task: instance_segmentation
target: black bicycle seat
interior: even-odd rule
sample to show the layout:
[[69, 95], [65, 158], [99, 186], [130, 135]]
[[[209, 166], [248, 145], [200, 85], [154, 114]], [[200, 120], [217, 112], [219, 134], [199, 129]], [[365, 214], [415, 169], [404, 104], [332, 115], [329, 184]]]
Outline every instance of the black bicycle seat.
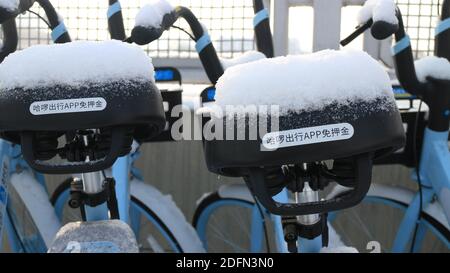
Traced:
[[[213, 140], [205, 142], [204, 149], [208, 168], [212, 171], [223, 175], [242, 176], [242, 169], [260, 166], [273, 166], [347, 157], [365, 153], [374, 153], [374, 157], [379, 157], [390, 153], [404, 146], [405, 137], [400, 115], [395, 106], [388, 108], [380, 108], [376, 105], [387, 102], [378, 101], [369, 102], [356, 102], [346, 105], [329, 105], [321, 110], [296, 112], [291, 112], [284, 116], [279, 116], [279, 134], [273, 132], [254, 140], [237, 140], [237, 132], [233, 140]], [[227, 125], [231, 120], [225, 117], [223, 121], [225, 131]], [[238, 131], [237, 125], [238, 121], [234, 119], [234, 132]], [[246, 133], [250, 130], [248, 118], [246, 123]], [[266, 125], [269, 129], [272, 123], [269, 117]], [[322, 141], [316, 143], [310, 141]], [[276, 148], [278, 143], [280, 148]], [[373, 111], [369, 109], [378, 109]]]
[[[124, 65], [122, 58], [111, 59], [107, 64], [118, 69], [109, 69], [99, 78], [80, 72], [80, 76], [68, 84], [61, 80], [46, 81], [45, 73], [30, 76], [24, 75], [24, 83], [18, 82], [12, 83], [5, 80], [0, 90], [0, 107], [3, 113], [10, 113], [0, 117], [0, 131], [3, 138], [21, 145], [24, 154], [31, 166], [44, 172], [73, 172], [76, 164], [69, 170], [65, 168], [41, 168], [31, 161], [50, 159], [57, 154], [70, 161], [84, 162], [87, 156], [92, 160], [99, 160], [108, 156], [108, 148], [114, 144], [119, 146], [114, 157], [110, 157], [108, 164], [89, 169], [98, 170], [112, 164], [117, 157], [128, 153], [133, 138], [140, 140], [157, 136], [165, 127], [165, 116], [160, 92], [154, 83], [151, 73], [147, 73], [145, 68], [143, 75], [149, 76], [120, 75], [119, 71]], [[38, 52], [44, 55], [51, 55], [53, 50], [58, 49], [51, 63], [66, 62], [68, 66], [78, 61], [71, 57], [70, 47], [82, 46], [67, 44], [40, 47]], [[29, 62], [36, 62], [36, 58], [24, 51], [11, 54], [1, 67], [0, 78], [5, 78], [15, 71], [15, 62], [19, 61], [26, 64], [29, 57]], [[109, 46], [119, 50], [116, 54], [140, 54], [127, 45], [121, 45], [117, 42], [101, 43], [89, 43], [85, 50], [108, 50]], [[80, 147], [83, 137], [75, 137], [81, 130], [85, 136], [87, 130], [98, 129], [96, 135], [91, 135], [90, 148], [82, 151]], [[107, 55], [87, 62], [83, 69], [93, 71], [90, 66], [102, 68]], [[69, 146], [62, 150], [57, 148], [58, 143], [57, 138], [65, 134]], [[33, 74], [40, 67], [34, 63], [29, 73]], [[147, 56], [142, 52], [143, 63], [149, 60]], [[34, 151], [25, 151], [28, 147]], [[78, 171], [85, 171], [81, 167]]]
[[[135, 81], [131, 79], [127, 81], [120, 81], [104, 83], [86, 83], [78, 87], [57, 85], [27, 89], [17, 88], [9, 90], [0, 89], [0, 109], [10, 115], [1, 115], [0, 120], [0, 129], [9, 140], [19, 143], [19, 133], [25, 131], [66, 131], [108, 127], [122, 125], [134, 125], [141, 134], [139, 138], [156, 136], [164, 126], [164, 114], [161, 95], [154, 83], [150, 80], [146, 81]], [[145, 128], [152, 129], [144, 134]]]
[[[279, 115], [274, 116], [267, 112], [226, 112], [225, 107], [230, 104], [216, 97], [216, 101], [223, 111], [220, 115], [213, 111], [208, 127], [214, 128], [215, 136], [223, 134], [222, 138], [207, 139], [204, 143], [204, 151], [208, 170], [218, 174], [228, 176], [243, 176], [264, 206], [273, 213], [291, 215], [319, 213], [340, 209], [354, 205], [363, 198], [370, 185], [372, 159], [385, 155], [402, 147], [405, 142], [405, 135], [400, 115], [394, 97], [389, 93], [390, 83], [386, 74], [385, 87], [381, 93], [368, 99], [364, 98], [364, 92], [372, 92], [370, 83], [360, 85], [368, 90], [359, 90], [357, 99], [342, 100], [346, 82], [339, 91], [321, 97], [309, 106], [302, 109], [288, 107], [291, 102], [282, 101]], [[317, 162], [331, 160], [346, 162], [353, 174], [350, 185], [356, 189], [346, 198], [324, 204], [292, 204], [286, 205], [274, 203], [269, 196], [278, 192], [268, 189], [269, 181], [267, 170], [278, 169], [282, 178], [281, 167]], [[253, 85], [245, 82], [239, 92], [232, 90], [221, 90], [222, 87], [241, 86], [237, 81], [233, 82], [233, 77], [242, 80], [253, 78], [261, 79], [255, 71], [260, 67], [265, 67], [264, 73], [276, 74], [275, 69], [289, 71], [288, 61], [282, 60], [266, 60], [262, 62], [248, 65], [236, 71], [227, 72], [217, 85], [217, 94], [223, 93], [222, 99], [226, 97], [226, 92], [232, 93], [237, 104], [242, 103], [248, 106], [251, 99], [257, 104], [262, 96], [268, 96], [267, 92], [261, 95], [261, 85], [267, 84], [259, 80]], [[309, 86], [323, 86], [323, 82], [332, 82], [336, 77], [327, 78], [327, 71], [336, 67], [333, 60], [315, 65], [325, 72], [321, 78], [302, 75]], [[353, 65], [354, 71], [350, 65], [345, 70], [351, 75], [358, 75], [359, 65]], [[239, 95], [255, 87], [255, 96]], [[272, 119], [278, 119], [278, 128], [272, 128]], [[281, 95], [273, 89], [273, 101], [279, 101], [276, 97]], [[281, 64], [270, 72], [271, 62]], [[317, 92], [310, 88], [309, 100]], [[326, 53], [328, 57], [333, 58], [333, 53]], [[381, 67], [376, 73], [384, 73]], [[368, 56], [357, 60], [365, 61]], [[374, 63], [368, 69], [378, 65]], [[272, 79], [276, 84], [278, 79]]]

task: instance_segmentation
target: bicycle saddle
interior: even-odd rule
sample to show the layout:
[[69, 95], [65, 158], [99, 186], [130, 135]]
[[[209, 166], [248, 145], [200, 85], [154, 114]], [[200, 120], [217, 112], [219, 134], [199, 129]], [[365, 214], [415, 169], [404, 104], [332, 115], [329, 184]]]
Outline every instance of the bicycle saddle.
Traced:
[[[104, 158], [109, 162], [100, 165], [92, 164], [89, 170], [98, 170], [112, 164], [117, 157], [128, 153], [133, 137], [139, 140], [150, 138], [160, 133], [165, 125], [165, 118], [160, 91], [155, 86], [153, 76], [153, 67], [150, 60], [142, 50], [137, 47], [116, 41], [100, 42], [79, 42], [55, 45], [39, 45], [11, 54], [0, 67], [0, 107], [4, 113], [10, 114], [0, 116], [0, 131], [3, 138], [22, 145], [23, 153], [30, 165], [44, 172], [69, 172], [68, 168], [56, 169], [42, 167], [49, 165], [35, 163], [36, 161], [49, 160], [57, 154], [61, 157], [73, 162], [84, 162], [88, 157], [92, 161]], [[65, 134], [68, 143], [63, 150], [58, 148], [58, 138]], [[72, 173], [78, 164], [72, 164]], [[80, 172], [88, 170], [78, 166]], [[86, 141], [89, 137], [89, 144], [81, 143]], [[106, 152], [110, 146], [110, 153]]]
[[[213, 139], [206, 136], [204, 151], [208, 169], [215, 173], [228, 176], [244, 176], [265, 206], [275, 214], [303, 214], [318, 213], [350, 206], [360, 201], [367, 191], [370, 184], [371, 160], [399, 149], [404, 145], [405, 137], [400, 115], [393, 96], [389, 78], [381, 66], [364, 52], [351, 51], [346, 52], [328, 50], [309, 55], [283, 57], [268, 59], [229, 68], [216, 84], [216, 104], [210, 108], [211, 118], [204, 126], [212, 128]], [[295, 209], [269, 203], [268, 193], [262, 191], [263, 185], [268, 184], [268, 170], [277, 169], [282, 184], [287, 180], [280, 167], [284, 165], [300, 165], [334, 158], [337, 167], [340, 161], [349, 165], [354, 178], [350, 186], [355, 187], [356, 193], [344, 202], [315, 206], [310, 205]], [[277, 191], [271, 191], [275, 195], [282, 187]]]

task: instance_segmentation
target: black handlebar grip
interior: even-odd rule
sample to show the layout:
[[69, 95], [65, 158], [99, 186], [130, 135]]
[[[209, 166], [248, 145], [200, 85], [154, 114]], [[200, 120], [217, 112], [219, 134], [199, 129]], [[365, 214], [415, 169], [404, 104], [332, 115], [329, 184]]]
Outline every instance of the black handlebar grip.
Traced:
[[142, 26], [138, 26], [134, 27], [131, 33], [131, 37], [133, 42], [139, 45], [145, 45], [150, 43], [160, 38], [163, 33], [163, 29], [159, 28], [150, 28]]
[[436, 29], [436, 33], [435, 54], [436, 56], [445, 58], [450, 61], [450, 27], [449, 29], [450, 21], [450, 0], [445, 0], [442, 5], [441, 20], [439, 24]]
[[395, 33], [395, 37], [396, 43], [393, 47], [392, 52], [395, 62], [395, 68], [398, 80], [404, 89], [410, 93], [420, 97], [426, 88], [426, 84], [419, 82], [416, 74], [413, 55], [409, 37], [406, 34], [400, 10], [397, 10], [398, 25], [398, 29]]
[[219, 78], [223, 75], [224, 71], [220, 60], [219, 59], [215, 49], [212, 43], [211, 43], [204, 47], [204, 49], [199, 52], [199, 57], [201, 61], [209, 80], [212, 84], [216, 84]]
[[0, 50], [0, 63], [3, 62], [4, 58], [17, 49], [18, 41], [18, 35], [15, 20], [15, 18], [12, 18], [2, 24], [3, 38], [3, 45]]
[[[44, 10], [48, 19], [52, 31], [58, 30], [57, 28], [65, 27], [64, 26], [62, 22], [61, 23], [58, 14], [53, 6], [50, 2], [49, 0], [36, 0], [38, 3]], [[71, 39], [69, 34], [67, 31], [63, 31], [65, 32], [61, 32], [56, 38], [51, 38], [54, 39], [54, 43], [64, 43], [71, 42]], [[61, 31], [60, 28], [59, 31]]]
[[20, 11], [16, 10], [11, 11], [5, 8], [1, 8], [0, 6], [0, 23], [2, 24], [12, 18], [13, 18], [19, 14], [19, 12]]
[[107, 14], [108, 18], [108, 29], [110, 33], [111, 38], [116, 40], [120, 40], [122, 41], [126, 39], [126, 35], [124, 26], [123, 17], [121, 10], [120, 2], [117, 0], [109, 0], [109, 6]]
[[0, 23], [2, 23], [12, 18], [14, 18], [19, 15], [19, 14], [24, 12], [27, 10], [34, 4], [35, 0], [20, 0], [18, 7], [16, 9], [10, 10], [3, 7], [0, 7]]
[[253, 3], [254, 11], [255, 15], [254, 20], [254, 27], [257, 49], [267, 57], [270, 58], [274, 57], [274, 51], [273, 40], [271, 31], [270, 26], [269, 15], [267, 11], [264, 7], [263, 0], [254, 0]]
[[399, 27], [398, 24], [394, 24], [383, 21], [377, 21], [375, 22], [374, 22], [371, 28], [371, 33], [374, 38], [378, 40], [383, 40], [389, 37], [398, 31]]
[[262, 20], [259, 24], [254, 27], [255, 34], [257, 47], [258, 51], [259, 51], [264, 54], [267, 58], [271, 58], [274, 57], [274, 48], [272, 36], [270, 28], [270, 24], [269, 19]]
[[145, 26], [136, 26], [132, 29], [131, 38], [132, 41], [139, 45], [145, 45], [150, 43], [160, 38], [165, 30], [167, 30], [174, 24], [177, 19], [176, 13], [172, 12], [171, 13], [165, 14], [162, 20], [160, 28]]

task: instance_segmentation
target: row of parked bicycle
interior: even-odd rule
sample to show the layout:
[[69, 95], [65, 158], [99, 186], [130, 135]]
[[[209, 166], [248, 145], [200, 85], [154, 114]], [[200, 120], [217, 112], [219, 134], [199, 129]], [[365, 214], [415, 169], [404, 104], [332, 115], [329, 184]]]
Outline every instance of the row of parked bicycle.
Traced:
[[[449, 251], [450, 247], [450, 156], [448, 147], [450, 100], [450, 1], [442, 1], [440, 21], [436, 29], [436, 57], [428, 57], [414, 62], [411, 45], [399, 10], [393, 0], [370, 0], [361, 8], [357, 30], [341, 42], [344, 46], [368, 30], [375, 39], [384, 40], [394, 35], [393, 55], [398, 84], [393, 86], [384, 66], [362, 51], [344, 50], [327, 50], [307, 55], [275, 57], [268, 13], [261, 0], [254, 0], [254, 25], [256, 45], [259, 53], [247, 53], [231, 67], [219, 58], [206, 28], [189, 8], [179, 6], [175, 7], [165, 0], [155, 0], [140, 9], [130, 36], [126, 34], [119, 0], [109, 0], [107, 19], [112, 41], [71, 41], [69, 31], [49, 0], [0, 0], [0, 20], [3, 32], [3, 46], [0, 51], [0, 130], [1, 142], [0, 228], [6, 232], [10, 251], [17, 252], [346, 252], [362, 251], [376, 240], [382, 251], [405, 252]], [[182, 93], [165, 90], [160, 83], [181, 82], [181, 73], [174, 67], [153, 67], [151, 60], [139, 46], [154, 42], [173, 27], [181, 17], [189, 24], [190, 31], [184, 30], [195, 43], [199, 58], [212, 85], [200, 94], [201, 107], [193, 110], [202, 127], [204, 152], [208, 170], [219, 175], [242, 178], [245, 183], [221, 185], [217, 191], [205, 195], [199, 200], [191, 225], [171, 199], [145, 181], [135, 163], [139, 156], [139, 147], [148, 142], [174, 141], [173, 128], [180, 118], [172, 115], [173, 108], [186, 103]], [[37, 45], [16, 52], [18, 40], [16, 17], [30, 9], [36, 3], [43, 8], [54, 45]], [[418, 191], [371, 182], [373, 165], [401, 164], [411, 168]], [[61, 174], [69, 177], [52, 192], [48, 191], [44, 174]], [[399, 108], [399, 100], [409, 100], [408, 108]], [[385, 222], [388, 215], [395, 221]]]

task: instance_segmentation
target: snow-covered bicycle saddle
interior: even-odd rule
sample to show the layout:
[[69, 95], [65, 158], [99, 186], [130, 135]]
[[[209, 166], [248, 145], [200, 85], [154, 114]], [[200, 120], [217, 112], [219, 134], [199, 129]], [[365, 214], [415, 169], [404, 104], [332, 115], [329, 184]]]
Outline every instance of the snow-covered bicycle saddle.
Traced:
[[[91, 42], [80, 41], [66, 44], [39, 45], [11, 54], [0, 66], [0, 107], [5, 114], [0, 116], [0, 130], [2, 137], [21, 145], [24, 151], [28, 145], [34, 144], [33, 157], [38, 160], [50, 159], [57, 153], [73, 161], [84, 161], [89, 155], [90, 161], [107, 155], [105, 147], [114, 146], [121, 146], [123, 151], [116, 151], [121, 155], [126, 154], [133, 138], [146, 139], [159, 134], [165, 126], [165, 118], [161, 95], [154, 83], [152, 62], [140, 48], [119, 41]], [[90, 146], [97, 146], [79, 155], [74, 147], [66, 147], [67, 153], [63, 155], [63, 150], [57, 148], [57, 138], [69, 132], [74, 132], [97, 128], [98, 136], [91, 136]], [[128, 136], [124, 142], [118, 135]], [[122, 130], [120, 134], [114, 132]], [[115, 162], [110, 160], [108, 164]]]
[[[229, 68], [219, 80], [217, 84], [215, 103], [202, 111], [210, 112], [211, 118], [205, 125], [204, 151], [207, 165], [210, 171], [227, 176], [243, 176], [255, 180], [264, 180], [264, 170], [273, 169], [284, 165], [308, 163], [332, 159], [346, 159], [356, 173], [350, 185], [357, 187], [364, 183], [364, 188], [359, 190], [358, 196], [353, 196], [351, 202], [341, 203], [340, 207], [335, 204], [326, 208], [322, 206], [310, 206], [308, 210], [285, 210], [277, 205], [263, 204], [274, 213], [306, 214], [347, 207], [364, 197], [370, 183], [371, 159], [398, 150], [404, 145], [405, 137], [400, 115], [396, 105], [389, 78], [383, 67], [367, 54], [360, 51], [337, 51], [327, 50], [308, 55], [281, 57], [262, 60]], [[250, 181], [255, 192], [263, 182]], [[254, 174], [259, 172], [263, 173], [258, 179]], [[207, 128], [212, 128], [209, 137]], [[361, 169], [356, 166], [367, 166]]]

